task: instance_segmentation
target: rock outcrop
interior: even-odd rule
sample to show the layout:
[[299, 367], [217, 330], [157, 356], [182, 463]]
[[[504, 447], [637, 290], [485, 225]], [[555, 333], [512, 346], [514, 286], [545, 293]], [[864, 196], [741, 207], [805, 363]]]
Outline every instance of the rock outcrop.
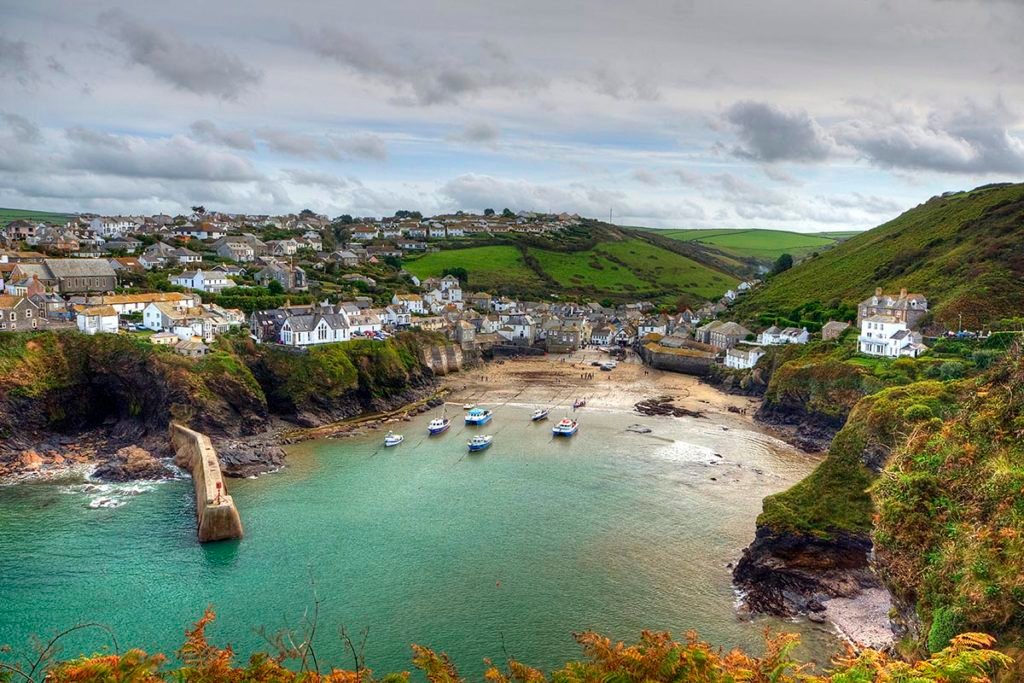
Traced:
[[101, 464], [93, 473], [94, 477], [106, 481], [121, 482], [144, 479], [149, 480], [166, 478], [170, 473], [161, 461], [156, 458], [148, 451], [136, 446], [128, 446], [118, 450], [113, 458]]

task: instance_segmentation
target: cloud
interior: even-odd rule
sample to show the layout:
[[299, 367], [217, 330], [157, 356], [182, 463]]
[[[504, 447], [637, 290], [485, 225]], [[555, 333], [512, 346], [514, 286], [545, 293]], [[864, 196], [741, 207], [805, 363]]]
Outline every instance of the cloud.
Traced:
[[631, 176], [633, 180], [649, 186], [656, 186], [660, 185], [660, 180], [657, 174], [646, 168], [637, 168], [632, 171]]
[[102, 28], [119, 41], [126, 51], [130, 62], [147, 68], [158, 78], [179, 89], [201, 95], [213, 95], [226, 100], [233, 100], [246, 90], [260, 82], [262, 75], [260, 71], [245, 64], [237, 57], [215, 47], [186, 41], [167, 28], [147, 25], [122, 10], [114, 9], [101, 13], [98, 19]]
[[329, 173], [304, 169], [285, 169], [284, 174], [287, 180], [292, 184], [312, 187], [317, 187], [334, 190], [347, 188], [356, 183]]
[[19, 115], [11, 113], [0, 111], [0, 120], [8, 130], [11, 136], [18, 142], [32, 144], [40, 142], [42, 138], [40, 130], [34, 123]]
[[659, 99], [660, 93], [657, 85], [650, 81], [638, 76], [629, 78], [623, 76], [607, 64], [602, 64], [591, 71], [590, 78], [585, 79], [597, 92], [619, 100], [655, 101]]
[[255, 134], [271, 151], [280, 154], [310, 159], [322, 159], [339, 160], [347, 158], [357, 158], [382, 161], [388, 157], [387, 147], [379, 136], [371, 134], [361, 134], [344, 137], [329, 134], [315, 135], [296, 133], [282, 129], [267, 127], [256, 129]]
[[787, 112], [770, 104], [751, 101], [741, 101], [731, 106], [726, 112], [725, 119], [736, 128], [742, 145], [733, 150], [734, 155], [747, 159], [766, 162], [787, 161], [822, 161], [830, 155], [834, 144], [827, 132], [805, 112]]
[[330, 59], [363, 78], [387, 84], [397, 89], [400, 96], [397, 103], [429, 105], [456, 102], [466, 97], [480, 94], [488, 90], [517, 89], [541, 83], [542, 79], [518, 68], [509, 55], [491, 40], [480, 40], [469, 54], [457, 54], [452, 50], [432, 55], [408, 43], [386, 46], [379, 40], [369, 40], [360, 34], [326, 26], [313, 30], [293, 24], [292, 33], [299, 45], [321, 57]]
[[931, 112], [926, 117], [898, 116], [891, 113], [880, 113], [863, 120], [850, 121], [837, 126], [835, 138], [872, 163], [887, 168], [928, 170], [946, 173], [977, 174], [1024, 174], [1024, 139], [1013, 134], [1008, 128], [1014, 118], [1000, 102], [987, 108], [968, 101], [958, 109]]
[[457, 133], [450, 135], [447, 139], [464, 142], [493, 145], [501, 137], [501, 129], [494, 124], [484, 121], [469, 122]]
[[190, 133], [193, 138], [201, 142], [220, 145], [240, 150], [256, 150], [255, 142], [250, 134], [244, 131], [237, 130], [231, 131], [221, 129], [209, 120], [197, 120], [190, 125]]
[[37, 78], [33, 71], [29, 51], [29, 46], [26, 41], [9, 39], [4, 35], [0, 33], [0, 78], [10, 77], [24, 86]]
[[99, 174], [141, 178], [218, 181], [251, 181], [263, 178], [247, 159], [224, 151], [210, 149], [185, 136], [178, 135], [162, 139], [152, 139], [118, 135], [77, 127], [66, 130], [66, 136], [69, 146], [64, 163], [67, 168]]
[[607, 216], [610, 208], [614, 211], [615, 220], [632, 222], [641, 216], [645, 219], [686, 220], [704, 219], [705, 215], [703, 207], [689, 200], [679, 200], [668, 203], [659, 203], [648, 201], [635, 202], [627, 193], [617, 189], [609, 189], [584, 183], [571, 183], [567, 185], [546, 185], [519, 179], [506, 179], [480, 174], [468, 173], [449, 180], [438, 189], [438, 194], [449, 199], [452, 207], [479, 211], [485, 208], [511, 208], [515, 210], [529, 210], [578, 213], [585, 216]]

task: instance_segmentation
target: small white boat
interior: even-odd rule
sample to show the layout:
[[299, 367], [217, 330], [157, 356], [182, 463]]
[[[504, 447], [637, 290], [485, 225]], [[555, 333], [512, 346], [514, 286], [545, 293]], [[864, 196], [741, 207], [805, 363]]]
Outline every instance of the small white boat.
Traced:
[[540, 408], [531, 413], [531, 421], [541, 421], [547, 418], [549, 413], [549, 409], [545, 408]]
[[491, 420], [493, 416], [493, 411], [481, 408], [474, 408], [465, 414], [465, 424], [470, 425], [477, 425], [477, 426], [485, 424]]
[[572, 437], [578, 430], [578, 423], [570, 418], [563, 418], [559, 423], [552, 428], [553, 435], [556, 436]]
[[404, 436], [389, 431], [384, 439], [384, 447], [392, 447], [396, 446], [400, 444], [404, 441]]
[[437, 418], [431, 421], [428, 426], [428, 431], [430, 435], [437, 435], [447, 431], [451, 424], [451, 420], [446, 417], [441, 418]]
[[467, 442], [467, 445], [469, 452], [475, 452], [482, 451], [490, 447], [493, 441], [493, 436], [489, 435], [477, 435]]
[[468, 411], [473, 409], [476, 407], [475, 404], [468, 403], [463, 405], [463, 410]]

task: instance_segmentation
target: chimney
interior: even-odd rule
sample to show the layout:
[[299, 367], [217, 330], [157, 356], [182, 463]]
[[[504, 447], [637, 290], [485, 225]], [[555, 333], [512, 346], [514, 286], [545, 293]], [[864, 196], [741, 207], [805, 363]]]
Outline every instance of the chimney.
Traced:
[[876, 287], [875, 292], [875, 296], [877, 297], [881, 296], [883, 291], [881, 287]]
[[901, 288], [900, 293], [900, 297], [901, 299], [905, 299], [907, 295], [907, 289], [905, 288]]

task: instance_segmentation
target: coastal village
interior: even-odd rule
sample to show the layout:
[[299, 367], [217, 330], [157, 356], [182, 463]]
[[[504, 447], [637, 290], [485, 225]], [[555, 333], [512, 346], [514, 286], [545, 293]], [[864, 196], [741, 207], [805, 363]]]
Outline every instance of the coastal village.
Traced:
[[[299, 348], [360, 339], [381, 340], [408, 327], [440, 332], [464, 351], [490, 356], [569, 352], [588, 347], [631, 348], [655, 368], [705, 375], [713, 365], [737, 371], [753, 368], [770, 347], [839, 337], [854, 323], [859, 330], [858, 349], [861, 354], [890, 358], [915, 357], [927, 350], [917, 324], [928, 311], [927, 297], [919, 293], [877, 291], [858, 305], [856, 321], [830, 320], [817, 331], [772, 325], [756, 331], [730, 319], [730, 308], [762, 283], [759, 279], [737, 282], [716, 301], [679, 311], [648, 301], [620, 302], [527, 300], [470, 289], [453, 273], [421, 280], [403, 268], [403, 259], [438, 248], [437, 242], [506, 233], [551, 234], [579, 224], [578, 216], [505, 211], [424, 218], [413, 212], [399, 212], [394, 218], [330, 218], [310, 212], [285, 216], [246, 216], [210, 213], [198, 206], [191, 216], [79, 216], [62, 225], [13, 220], [0, 234], [0, 331], [69, 328], [88, 334], [140, 334], [187, 357], [203, 356], [218, 336], [243, 329], [257, 342]], [[372, 276], [387, 269], [394, 273], [386, 283]], [[280, 305], [260, 306], [270, 299]], [[248, 310], [224, 302], [243, 303]]]

